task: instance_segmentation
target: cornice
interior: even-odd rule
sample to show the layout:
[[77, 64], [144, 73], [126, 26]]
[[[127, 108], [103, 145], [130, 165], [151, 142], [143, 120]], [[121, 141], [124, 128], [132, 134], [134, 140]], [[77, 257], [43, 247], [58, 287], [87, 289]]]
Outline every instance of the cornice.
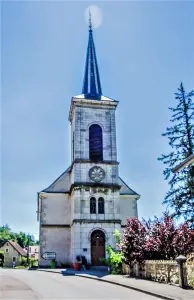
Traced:
[[101, 183], [85, 182], [75, 182], [75, 183], [71, 185], [69, 193], [71, 194], [73, 190], [77, 189], [78, 188], [85, 188], [89, 187], [94, 188], [110, 188], [118, 190], [120, 190], [121, 186], [117, 184], [113, 184]]
[[74, 97], [72, 97], [69, 114], [69, 121], [71, 122], [73, 117], [73, 113], [74, 107], [80, 105], [78, 106], [85, 107], [93, 107], [97, 108], [98, 107], [112, 109], [116, 109], [117, 105], [118, 105], [119, 101], [98, 100], [86, 99], [82, 99]]

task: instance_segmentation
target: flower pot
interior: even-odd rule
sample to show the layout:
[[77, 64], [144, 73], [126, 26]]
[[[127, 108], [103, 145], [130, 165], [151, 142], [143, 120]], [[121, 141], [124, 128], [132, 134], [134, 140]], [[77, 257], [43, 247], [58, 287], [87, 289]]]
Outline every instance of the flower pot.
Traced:
[[81, 268], [81, 263], [73, 263], [74, 270], [79, 271]]

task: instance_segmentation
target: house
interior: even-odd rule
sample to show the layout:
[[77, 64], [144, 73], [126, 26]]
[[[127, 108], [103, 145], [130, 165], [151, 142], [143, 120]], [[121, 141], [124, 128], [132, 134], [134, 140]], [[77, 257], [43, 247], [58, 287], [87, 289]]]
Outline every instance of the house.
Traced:
[[16, 242], [9, 240], [7, 241], [2, 241], [0, 244], [1, 257], [3, 261], [3, 266], [6, 267], [12, 267], [14, 261], [16, 266], [21, 264], [21, 258], [27, 256], [27, 254], [21, 246]]
[[173, 171], [175, 173], [179, 171], [185, 167], [189, 165], [194, 164], [194, 154], [191, 154], [190, 156], [174, 168]]
[[[39, 247], [40, 249], [39, 245], [34, 245], [36, 246], [29, 246], [29, 257], [36, 258], [34, 259], [38, 260], [39, 252]], [[26, 253], [28, 251], [28, 247], [26, 247], [25, 249]]]
[[89, 264], [96, 266], [103, 264], [101, 258], [106, 258], [106, 245], [109, 244], [113, 247], [116, 247], [116, 241], [114, 235], [116, 229], [121, 232], [126, 225], [127, 219], [138, 216], [137, 201], [140, 197], [122, 178], [119, 173], [119, 163], [117, 159], [116, 118], [116, 110], [119, 102], [113, 99], [104, 96], [102, 90], [91, 23], [89, 21], [89, 35], [83, 84], [82, 94], [72, 97], [69, 113], [69, 120], [71, 127], [71, 165], [51, 184], [38, 193], [37, 209], [38, 219], [40, 226], [40, 245], [39, 266], [45, 267], [49, 265], [52, 258], [56, 258], [57, 266], [74, 263], [78, 255], [85, 256]]

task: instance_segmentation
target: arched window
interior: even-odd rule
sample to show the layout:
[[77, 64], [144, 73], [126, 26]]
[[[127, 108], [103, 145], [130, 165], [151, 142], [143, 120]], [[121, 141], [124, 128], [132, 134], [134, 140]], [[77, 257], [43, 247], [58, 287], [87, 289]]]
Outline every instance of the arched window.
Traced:
[[99, 198], [98, 201], [98, 214], [104, 214], [104, 199], [103, 198]]
[[89, 131], [89, 152], [90, 160], [97, 161], [102, 161], [103, 159], [103, 148], [102, 133], [102, 129], [99, 125], [95, 124], [94, 124], [90, 126]]
[[96, 214], [96, 200], [93, 196], [90, 200], [90, 213], [92, 214]]

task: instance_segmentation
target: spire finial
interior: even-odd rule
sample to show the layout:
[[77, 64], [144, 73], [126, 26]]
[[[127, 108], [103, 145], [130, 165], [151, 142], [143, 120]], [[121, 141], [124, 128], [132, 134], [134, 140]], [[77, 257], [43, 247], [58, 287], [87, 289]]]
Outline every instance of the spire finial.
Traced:
[[92, 31], [92, 27], [91, 16], [91, 12], [89, 8], [89, 30]]

